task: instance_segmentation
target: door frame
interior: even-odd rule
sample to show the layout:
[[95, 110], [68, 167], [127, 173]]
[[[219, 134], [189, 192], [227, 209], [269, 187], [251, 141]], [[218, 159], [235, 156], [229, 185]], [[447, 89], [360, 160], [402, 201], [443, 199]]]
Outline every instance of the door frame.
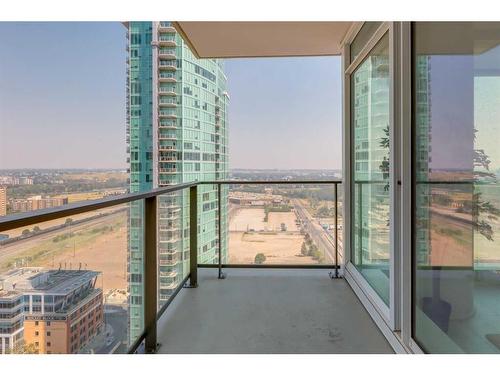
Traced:
[[[343, 206], [344, 224], [343, 232], [344, 244], [344, 274], [347, 281], [395, 350], [402, 353], [422, 353], [421, 349], [412, 338], [411, 328], [412, 322], [411, 310], [412, 260], [412, 171], [412, 123], [411, 105], [412, 99], [412, 61], [411, 22], [383, 22], [371, 36], [365, 44], [357, 57], [351, 63], [350, 58], [350, 45], [356, 37], [364, 23], [358, 21], [351, 28], [344, 39], [342, 52], [343, 90], [343, 140], [344, 202]], [[352, 237], [350, 231], [352, 225], [351, 208], [353, 190], [352, 175], [352, 155], [351, 96], [351, 76], [386, 33], [389, 33], [389, 71], [391, 80], [389, 93], [390, 123], [390, 180], [391, 184], [390, 195], [390, 302], [388, 307], [352, 263], [351, 248]]]

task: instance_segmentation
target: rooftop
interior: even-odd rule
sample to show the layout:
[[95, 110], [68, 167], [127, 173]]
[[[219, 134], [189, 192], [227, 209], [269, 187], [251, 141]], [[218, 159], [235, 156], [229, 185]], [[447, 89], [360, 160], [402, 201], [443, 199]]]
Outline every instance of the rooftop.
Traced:
[[45, 270], [41, 268], [20, 268], [9, 272], [0, 276], [0, 284], [2, 285], [4, 292], [42, 292], [45, 294], [67, 294], [87, 283], [98, 276], [99, 272], [84, 270]]

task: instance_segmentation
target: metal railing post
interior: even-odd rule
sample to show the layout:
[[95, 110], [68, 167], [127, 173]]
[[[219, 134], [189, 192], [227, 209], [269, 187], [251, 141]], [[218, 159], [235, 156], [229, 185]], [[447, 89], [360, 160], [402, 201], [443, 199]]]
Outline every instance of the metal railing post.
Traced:
[[335, 235], [335, 278], [339, 277], [338, 267], [339, 269], [338, 260], [338, 184], [334, 184], [334, 191], [335, 213], [334, 223], [335, 227], [334, 231]]
[[358, 186], [358, 232], [359, 240], [358, 238], [359, 256], [358, 263], [361, 267], [363, 263], [363, 248], [362, 237], [363, 233], [362, 222], [362, 183], [359, 183]]
[[198, 284], [197, 270], [198, 272], [198, 192], [197, 185], [190, 187], [190, 287], [195, 288]]
[[221, 212], [222, 204], [222, 184], [218, 183], [220, 184], [217, 184], [218, 188], [218, 278], [221, 279], [225, 279], [226, 277], [222, 270], [222, 210]]
[[145, 341], [145, 353], [155, 353], [157, 349], [157, 258], [157, 197], [153, 196], [145, 199], [144, 242], [145, 242], [144, 261], [144, 324], [146, 332]]

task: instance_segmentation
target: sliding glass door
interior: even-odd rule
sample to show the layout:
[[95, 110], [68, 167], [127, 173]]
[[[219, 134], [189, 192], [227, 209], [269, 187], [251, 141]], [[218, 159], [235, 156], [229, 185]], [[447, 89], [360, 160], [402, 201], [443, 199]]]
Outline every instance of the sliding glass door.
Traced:
[[390, 301], [390, 191], [391, 187], [390, 178], [390, 84], [391, 86], [389, 47], [389, 31], [387, 30], [354, 69], [350, 77], [351, 93], [351, 174], [352, 178], [351, 197], [351, 261], [362, 276], [385, 304], [389, 307]]
[[415, 340], [425, 351], [436, 353], [464, 352], [500, 353], [500, 182], [500, 23], [470, 23], [414, 23], [413, 29], [413, 262], [412, 334]]

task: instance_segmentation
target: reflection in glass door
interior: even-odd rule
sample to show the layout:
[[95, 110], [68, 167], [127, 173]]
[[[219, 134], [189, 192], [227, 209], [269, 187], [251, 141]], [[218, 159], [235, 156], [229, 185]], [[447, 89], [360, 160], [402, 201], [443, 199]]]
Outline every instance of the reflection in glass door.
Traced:
[[351, 75], [351, 116], [352, 120], [351, 141], [352, 149], [351, 164], [353, 180], [351, 213], [352, 221], [352, 255], [351, 260], [358, 270], [385, 303], [389, 307], [390, 293], [390, 158], [389, 140], [390, 128], [390, 79], [389, 34], [386, 33]]
[[413, 70], [414, 186], [413, 235], [413, 337], [422, 348], [432, 353], [500, 353], [500, 150], [498, 143], [500, 132], [500, 23], [453, 23], [415, 23], [413, 28], [414, 42]]

